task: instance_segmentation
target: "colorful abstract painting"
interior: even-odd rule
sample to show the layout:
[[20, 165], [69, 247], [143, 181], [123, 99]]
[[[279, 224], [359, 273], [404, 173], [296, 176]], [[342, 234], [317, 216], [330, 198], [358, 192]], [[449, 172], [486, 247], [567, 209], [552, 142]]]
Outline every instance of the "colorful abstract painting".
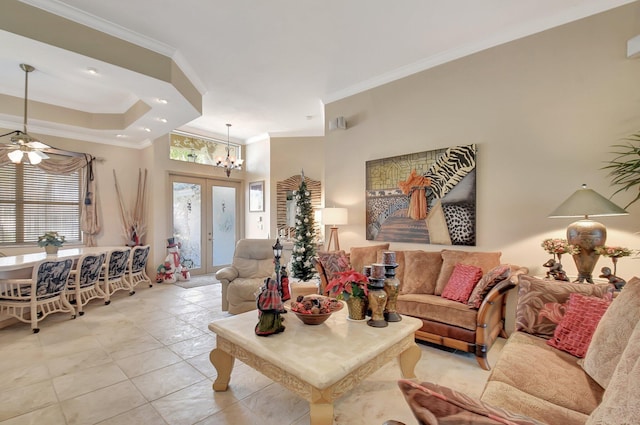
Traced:
[[472, 144], [367, 161], [366, 166], [366, 240], [451, 245], [476, 246], [476, 145]]

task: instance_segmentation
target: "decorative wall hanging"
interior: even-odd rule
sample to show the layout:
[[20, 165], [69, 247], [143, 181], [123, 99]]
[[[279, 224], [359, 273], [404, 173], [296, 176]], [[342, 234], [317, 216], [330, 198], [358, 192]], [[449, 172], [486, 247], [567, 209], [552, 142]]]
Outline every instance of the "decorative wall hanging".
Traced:
[[472, 246], [476, 243], [476, 145], [472, 144], [385, 158], [366, 162], [366, 240]]

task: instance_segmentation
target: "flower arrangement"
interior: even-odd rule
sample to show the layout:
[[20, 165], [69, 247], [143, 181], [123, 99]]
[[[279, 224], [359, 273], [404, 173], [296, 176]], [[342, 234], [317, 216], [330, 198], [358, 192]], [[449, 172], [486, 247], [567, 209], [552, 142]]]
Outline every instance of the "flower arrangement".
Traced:
[[52, 246], [61, 247], [65, 241], [65, 236], [59, 234], [58, 232], [51, 231], [44, 234], [38, 237], [38, 246], [43, 247], [48, 246]]
[[329, 283], [326, 288], [327, 292], [340, 299], [341, 298], [347, 300], [351, 297], [365, 299], [368, 295], [368, 290], [367, 285], [369, 281], [368, 277], [351, 269], [343, 272], [337, 272], [334, 278]]
[[624, 257], [633, 254], [633, 250], [624, 247], [614, 246], [600, 246], [595, 249], [596, 253], [605, 257], [616, 258]]
[[575, 245], [569, 244], [566, 239], [554, 238], [549, 238], [542, 241], [541, 245], [545, 251], [551, 254], [558, 255], [566, 254], [575, 255], [579, 253], [580, 251], [579, 247]]

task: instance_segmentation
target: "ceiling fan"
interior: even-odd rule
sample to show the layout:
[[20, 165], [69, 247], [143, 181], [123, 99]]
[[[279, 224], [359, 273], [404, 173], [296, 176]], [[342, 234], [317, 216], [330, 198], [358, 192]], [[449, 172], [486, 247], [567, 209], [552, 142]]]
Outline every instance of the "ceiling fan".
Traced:
[[24, 63], [19, 66], [25, 73], [24, 117], [23, 126], [23, 131], [17, 130], [1, 135], [3, 137], [11, 135], [10, 142], [5, 144], [4, 149], [11, 150], [6, 154], [13, 163], [20, 163], [25, 154], [32, 165], [38, 164], [44, 159], [50, 158], [46, 153], [42, 152], [43, 149], [50, 149], [51, 147], [41, 142], [27, 133], [27, 116], [28, 94], [28, 74], [36, 69], [32, 66]]

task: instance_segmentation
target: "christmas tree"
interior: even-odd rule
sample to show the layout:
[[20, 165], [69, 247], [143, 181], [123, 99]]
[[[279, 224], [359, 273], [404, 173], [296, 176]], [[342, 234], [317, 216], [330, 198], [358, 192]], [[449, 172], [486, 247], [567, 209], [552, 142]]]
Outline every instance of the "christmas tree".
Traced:
[[301, 173], [301, 182], [298, 190], [293, 192], [296, 202], [295, 231], [295, 240], [292, 252], [292, 276], [303, 281], [310, 281], [316, 272], [311, 260], [316, 255], [315, 246], [315, 235], [313, 211], [310, 198], [310, 193], [307, 189], [303, 170]]

